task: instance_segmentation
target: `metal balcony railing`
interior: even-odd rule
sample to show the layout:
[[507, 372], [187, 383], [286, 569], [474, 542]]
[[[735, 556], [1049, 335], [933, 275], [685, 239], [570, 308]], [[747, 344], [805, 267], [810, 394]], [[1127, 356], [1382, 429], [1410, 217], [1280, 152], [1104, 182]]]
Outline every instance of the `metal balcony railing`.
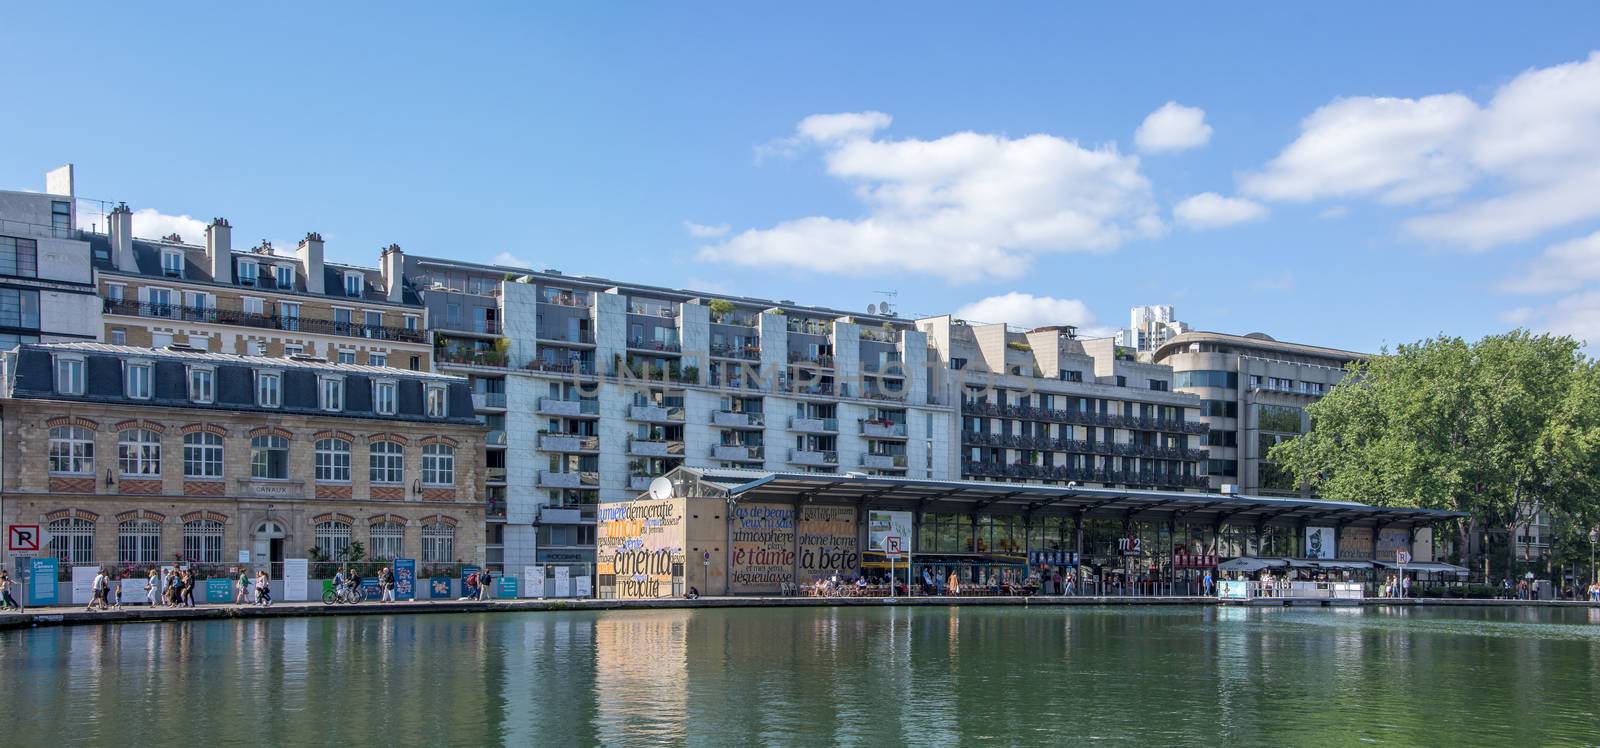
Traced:
[[404, 342], [420, 343], [426, 340], [425, 332], [401, 327], [379, 326], [303, 317], [259, 314], [177, 304], [159, 304], [126, 300], [119, 301], [105, 300], [103, 308], [104, 313], [279, 330], [338, 335], [353, 337]]

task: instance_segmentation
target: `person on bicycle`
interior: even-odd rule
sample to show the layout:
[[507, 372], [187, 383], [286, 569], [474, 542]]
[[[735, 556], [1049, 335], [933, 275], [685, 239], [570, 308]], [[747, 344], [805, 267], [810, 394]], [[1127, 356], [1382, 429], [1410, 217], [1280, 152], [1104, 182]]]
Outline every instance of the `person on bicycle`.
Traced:
[[345, 594], [348, 580], [344, 568], [336, 569], [336, 573], [333, 580], [333, 588], [336, 598], [341, 597]]
[[362, 592], [361, 584], [362, 580], [359, 573], [353, 568], [349, 571], [348, 582], [348, 592], [351, 599], [359, 599], [358, 597]]

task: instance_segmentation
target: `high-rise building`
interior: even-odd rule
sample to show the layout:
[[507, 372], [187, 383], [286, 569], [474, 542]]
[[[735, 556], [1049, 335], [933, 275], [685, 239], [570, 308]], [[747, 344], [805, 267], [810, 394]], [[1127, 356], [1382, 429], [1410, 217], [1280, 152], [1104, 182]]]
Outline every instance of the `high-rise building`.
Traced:
[[1175, 336], [1189, 331], [1189, 326], [1175, 318], [1174, 307], [1170, 305], [1134, 306], [1130, 312], [1130, 326], [1117, 332], [1118, 344], [1134, 350], [1139, 353], [1147, 353], [1153, 351]]
[[1172, 338], [1153, 352], [1150, 360], [1172, 367], [1174, 389], [1199, 396], [1202, 420], [1210, 426], [1206, 445], [1212, 489], [1232, 484], [1246, 494], [1299, 494], [1304, 490], [1266, 457], [1272, 445], [1305, 432], [1310, 424], [1304, 409], [1343, 379], [1348, 363], [1365, 358], [1367, 354], [1281, 341], [1261, 333], [1238, 335], [1209, 332], [1188, 332]]
[[76, 201], [73, 166], [67, 165], [47, 173], [44, 192], [0, 191], [0, 282], [0, 350], [8, 350], [18, 344], [96, 339], [99, 334], [100, 304], [95, 292], [88, 241], [76, 223]]

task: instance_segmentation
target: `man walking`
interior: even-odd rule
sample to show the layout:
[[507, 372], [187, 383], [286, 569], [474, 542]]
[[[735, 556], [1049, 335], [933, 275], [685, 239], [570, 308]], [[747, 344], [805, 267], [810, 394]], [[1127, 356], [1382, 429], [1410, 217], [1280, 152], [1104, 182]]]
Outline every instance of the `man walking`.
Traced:
[[486, 601], [490, 599], [490, 593], [492, 589], [492, 573], [486, 568], [480, 572], [478, 584], [479, 601]]
[[1213, 596], [1214, 580], [1210, 569], [1206, 569], [1203, 575], [1203, 594], [1206, 596]]
[[110, 607], [107, 601], [108, 580], [103, 568], [97, 571], [92, 583], [92, 597], [86, 610], [95, 610], [98, 606], [99, 610], [106, 610]]
[[386, 566], [379, 569], [378, 581], [380, 588], [380, 603], [394, 602], [394, 582], [392, 572], [390, 568]]

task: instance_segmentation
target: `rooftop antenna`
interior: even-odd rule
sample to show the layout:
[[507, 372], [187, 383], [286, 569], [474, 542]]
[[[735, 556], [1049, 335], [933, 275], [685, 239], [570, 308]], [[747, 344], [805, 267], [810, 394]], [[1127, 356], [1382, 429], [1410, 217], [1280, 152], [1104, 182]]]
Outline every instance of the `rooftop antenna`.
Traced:
[[[885, 300], [879, 304], [877, 314], [888, 317], [896, 316], [889, 300], [897, 297], [899, 293], [895, 290], [880, 290], [874, 292], [885, 297]], [[874, 314], [869, 307], [869, 314]]]

